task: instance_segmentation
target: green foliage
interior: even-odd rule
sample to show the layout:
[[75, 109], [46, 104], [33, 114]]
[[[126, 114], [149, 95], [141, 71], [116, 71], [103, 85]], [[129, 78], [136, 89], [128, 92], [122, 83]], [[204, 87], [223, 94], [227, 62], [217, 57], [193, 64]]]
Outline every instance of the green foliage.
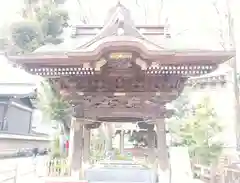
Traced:
[[51, 157], [53, 158], [57, 158], [61, 156], [60, 153], [61, 155], [60, 150], [60, 145], [59, 136], [56, 135], [54, 139], [54, 140], [51, 150]]
[[[19, 22], [14, 24], [12, 30], [12, 37], [13, 41], [17, 47], [23, 51], [17, 51], [17, 54], [28, 52], [32, 52], [33, 51], [42, 45], [47, 43], [60, 44], [63, 40], [56, 37], [63, 32], [63, 28], [68, 26], [67, 22], [69, 18], [68, 16], [68, 12], [60, 9], [58, 9], [58, 4], [61, 4], [65, 2], [64, 0], [57, 0], [53, 1], [51, 0], [47, 1], [41, 6], [38, 0], [25, 0], [25, 6], [22, 16], [26, 21]], [[33, 22], [29, 22], [29, 18], [31, 21]]]
[[70, 104], [61, 97], [60, 93], [56, 92], [48, 81], [43, 81], [40, 85], [39, 90], [38, 88], [37, 104], [39, 109], [43, 112], [45, 116], [47, 116], [52, 120], [54, 120], [62, 123], [65, 132], [69, 131], [68, 125], [69, 123], [71, 112], [71, 108]]
[[40, 22], [46, 19], [48, 19], [50, 13], [52, 9], [52, 6], [48, 5], [46, 5], [42, 6], [42, 7], [35, 10], [36, 12], [36, 17], [35, 17], [38, 22]]
[[201, 161], [201, 162], [206, 164], [210, 164], [217, 160], [221, 153], [223, 145], [218, 136], [222, 132], [222, 128], [218, 121], [216, 114], [213, 108], [211, 107], [209, 98], [204, 98], [202, 102], [196, 105], [185, 104], [190, 107], [186, 107], [191, 111], [182, 111], [181, 118], [176, 117], [177, 120], [170, 122], [170, 128], [171, 132], [177, 140], [177, 144], [189, 147], [190, 156], [194, 157]]
[[40, 27], [37, 23], [30, 21], [21, 21], [23, 22], [14, 23], [12, 26], [11, 30], [12, 34], [12, 38], [14, 42], [17, 46], [23, 50], [25, 50], [31, 52], [33, 51], [41, 45], [42, 45], [43, 41], [43, 35]]
[[127, 156], [121, 154], [117, 154], [116, 156], [116, 160], [132, 160], [132, 158], [131, 157], [127, 157]]
[[0, 38], [0, 50], [5, 50], [8, 45], [9, 41], [5, 38]]
[[132, 160], [132, 156], [130, 156], [127, 154], [126, 153], [122, 154], [120, 152], [118, 149], [114, 149], [115, 155], [116, 155], [115, 158], [117, 160]]
[[60, 16], [57, 14], [53, 14], [49, 16], [47, 20], [48, 22], [48, 28], [47, 35], [49, 35], [55, 37], [62, 32], [62, 27], [61, 16]]
[[61, 10], [56, 8], [56, 7], [48, 5], [46, 5], [36, 11], [36, 17], [37, 21], [41, 24], [44, 35], [49, 37], [50, 36], [55, 37], [61, 33], [62, 33], [64, 27], [68, 26], [67, 22], [69, 18], [67, 11]]
[[187, 95], [183, 94], [177, 99], [177, 100], [173, 102], [174, 113], [174, 117], [172, 117], [176, 120], [181, 120], [191, 114], [193, 110], [193, 106], [189, 104], [189, 100], [190, 101]]
[[90, 155], [91, 161], [96, 162], [94, 161], [98, 161], [104, 159], [105, 155], [105, 151], [106, 147], [105, 141], [101, 134], [93, 134], [95, 135], [91, 136], [91, 143], [92, 141], [90, 148]]
[[144, 130], [139, 130], [141, 131], [133, 131], [129, 136], [129, 137], [128, 141], [134, 143], [135, 146], [142, 147], [146, 147], [148, 144], [147, 140], [149, 132], [150, 133], [152, 133]]

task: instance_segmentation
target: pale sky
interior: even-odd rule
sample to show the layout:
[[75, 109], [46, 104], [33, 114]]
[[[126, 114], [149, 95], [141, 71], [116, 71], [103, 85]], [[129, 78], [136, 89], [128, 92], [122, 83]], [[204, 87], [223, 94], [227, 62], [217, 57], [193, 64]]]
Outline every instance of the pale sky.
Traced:
[[[202, 37], [211, 36], [216, 36], [216, 28], [219, 21], [211, 2], [217, 0], [165, 0], [163, 8], [162, 21], [164, 22], [166, 17], [168, 17], [168, 22], [170, 25], [170, 29], [173, 34], [177, 34], [182, 31], [188, 29], [185, 34], [181, 34], [181, 37], [186, 34], [188, 35], [183, 37], [186, 39], [193, 40], [192, 38], [203, 40]], [[114, 6], [118, 0], [82, 0], [82, 7], [78, 6], [77, 0], [68, 0], [65, 4], [65, 8], [69, 10], [69, 13], [72, 21], [71, 22], [75, 24], [79, 23], [79, 17], [83, 14], [88, 16], [92, 24], [102, 24], [107, 13], [110, 7]], [[158, 14], [157, 12], [159, 5], [160, 0], [122, 0], [121, 1], [127, 8], [131, 10], [132, 16], [136, 24], [145, 24], [145, 10], [147, 13], [147, 24], [158, 24]], [[0, 0], [1, 5], [0, 8], [0, 26], [4, 26], [6, 28], [11, 22], [20, 20], [21, 18], [18, 14], [23, 6], [23, 0]], [[240, 1], [236, 0], [231, 0], [233, 3], [235, 8], [235, 12], [240, 9]], [[217, 1], [223, 2], [226, 0], [218, 0]], [[235, 26], [239, 27], [239, 23]], [[136, 1], [139, 3], [136, 6]]]
[[[220, 40], [218, 34], [219, 20], [211, 3], [210, 2], [215, 0], [166, 0], [161, 18], [163, 23], [168, 16], [168, 24], [170, 24], [170, 29], [174, 40], [179, 40], [183, 41], [189, 45], [193, 45], [193, 47], [207, 45], [207, 46], [212, 45], [212, 47], [218, 46]], [[79, 24], [79, 17], [83, 14], [88, 16], [91, 24], [102, 24], [109, 9], [117, 3], [117, 0], [82, 0], [82, 7], [78, 6], [77, 0], [67, 0], [64, 6], [69, 12], [72, 24]], [[135, 24], [156, 24], [159, 22], [158, 17], [159, 0], [120, 0], [131, 12], [132, 16], [135, 21]], [[8, 25], [15, 21], [21, 20], [19, 13], [23, 6], [22, 2], [25, 0], [0, 0], [1, 5], [0, 8], [0, 27], [3, 27], [6, 32]], [[235, 22], [236, 32], [240, 32], [240, 13], [237, 13], [240, 8], [240, 0], [231, 0], [234, 4], [234, 12], [237, 18]], [[6, 73], [8, 78], [17, 76]], [[240, 36], [236, 35], [238, 41]], [[3, 68], [1, 65], [0, 72]], [[225, 0], [217, 0], [223, 2]], [[138, 1], [138, 5], [136, 5], [136, 1]], [[145, 11], [147, 15], [145, 19]]]

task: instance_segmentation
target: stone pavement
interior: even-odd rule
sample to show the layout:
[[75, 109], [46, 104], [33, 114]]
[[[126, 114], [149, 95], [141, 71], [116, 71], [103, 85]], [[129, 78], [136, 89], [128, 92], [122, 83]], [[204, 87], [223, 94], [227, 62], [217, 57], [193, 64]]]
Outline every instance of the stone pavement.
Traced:
[[[31, 157], [29, 158], [24, 158], [12, 159], [0, 160], [0, 172], [4, 171], [5, 170], [13, 170], [17, 167], [18, 170], [16, 179], [15, 181], [13, 177], [17, 174], [13, 171], [9, 171], [8, 173], [0, 174], [0, 183], [45, 183], [47, 179], [48, 181], [50, 178], [52, 182], [59, 182], [59, 180], [63, 181], [67, 179], [72, 180], [72, 178], [70, 177], [58, 177], [54, 178], [48, 177], [44, 177], [46, 172], [45, 167], [46, 157], [38, 157], [35, 162]], [[198, 180], [194, 180], [192, 179], [187, 181], [178, 179], [178, 182], [173, 182], [177, 179], [172, 179], [172, 183], [183, 183], [181, 182], [188, 183], [203, 183], [202, 181]], [[5, 182], [1, 181], [8, 178], [11, 178], [7, 181], [3, 181]], [[68, 181], [71, 182], [78, 182], [76, 181]], [[165, 183], [169, 183], [168, 181]], [[165, 182], [160, 182], [163, 183]]]
[[44, 164], [46, 160], [46, 157], [42, 156], [40, 156], [35, 159], [31, 157], [24, 158], [20, 158], [4, 159], [0, 160], [0, 183], [31, 183], [35, 182], [36, 183], [41, 182], [41, 180], [38, 176], [43, 176], [45, 172], [45, 168]]

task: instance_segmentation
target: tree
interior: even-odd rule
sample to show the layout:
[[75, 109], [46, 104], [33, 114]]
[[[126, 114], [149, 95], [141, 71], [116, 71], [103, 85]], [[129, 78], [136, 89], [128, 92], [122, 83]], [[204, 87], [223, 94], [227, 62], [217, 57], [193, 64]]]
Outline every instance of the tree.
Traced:
[[199, 103], [188, 108], [191, 111], [183, 111], [184, 115], [181, 114], [181, 118], [174, 118], [178, 121], [172, 122], [175, 124], [170, 125], [170, 130], [173, 135], [177, 136], [178, 140], [177, 145], [188, 146], [190, 155], [192, 158], [196, 158], [205, 164], [211, 164], [216, 162], [221, 153], [223, 146], [222, 142], [218, 138], [218, 137], [222, 131], [222, 127], [218, 122], [216, 114], [213, 108], [211, 107], [209, 98], [206, 97]]
[[37, 3], [38, 5], [39, 0], [24, 0], [24, 2], [25, 6], [23, 10], [22, 15], [24, 18], [28, 18], [33, 19], [34, 15], [34, 13]]
[[77, 2], [79, 9], [81, 13], [80, 20], [83, 24], [88, 24], [90, 22], [89, 19], [89, 18], [83, 10], [84, 10], [82, 3], [82, 1], [81, 0], [77, 0]]
[[174, 108], [174, 114], [173, 118], [176, 120], [180, 120], [180, 121], [185, 117], [189, 115], [192, 111], [192, 105], [188, 102], [190, 101], [189, 97], [185, 94], [184, 93], [175, 101], [173, 101], [173, 105], [172, 108]]
[[154, 18], [155, 17], [150, 17], [149, 14], [150, 11], [155, 11], [156, 13], [157, 23], [158, 25], [162, 25], [167, 23], [168, 19], [167, 17], [163, 18], [164, 17], [163, 14], [164, 7], [165, 1], [163, 0], [158, 0], [154, 2], [154, 8], [148, 5], [149, 3], [149, 1], [139, 0], [135, 0], [136, 7], [137, 5], [138, 7], [143, 9], [144, 13], [144, 20], [146, 24], [147, 24], [150, 18]]
[[25, 21], [14, 23], [12, 27], [12, 39], [15, 45], [16, 46], [21, 49], [20, 53], [32, 52], [39, 47], [47, 43], [58, 44], [64, 40], [56, 37], [63, 32], [63, 28], [68, 26], [67, 20], [69, 19], [67, 11], [62, 10], [58, 8], [58, 5], [63, 3], [63, 1], [57, 0], [53, 1], [49, 0], [41, 4], [39, 0], [26, 0], [22, 15]]
[[68, 18], [68, 13], [65, 11], [57, 8], [55, 4], [48, 4], [36, 10], [36, 20], [41, 24], [45, 37], [50, 36], [56, 38], [56, 36], [57, 36], [62, 33], [64, 27], [67, 27], [68, 25], [67, 20], [68, 22], [69, 16]]
[[29, 19], [34, 20], [36, 18], [36, 14], [38, 10], [44, 7], [49, 6], [54, 6], [52, 5], [57, 6], [63, 4], [67, 1], [65, 0], [43, 0], [45, 1], [41, 0], [24, 0], [24, 5], [25, 5], [23, 9], [22, 10], [22, 17], [26, 19]]
[[15, 44], [16, 45], [23, 50], [31, 52], [33, 51], [41, 45], [42, 45], [43, 41], [43, 36], [42, 31], [40, 27], [37, 23], [30, 21], [23, 21], [21, 22], [20, 22], [13, 24], [11, 29], [12, 35], [12, 39]]
[[52, 120], [59, 122], [62, 131], [67, 135], [69, 134], [69, 129], [72, 111], [70, 104], [61, 97], [60, 93], [54, 90], [50, 83], [46, 81], [42, 81], [40, 85], [38, 92], [37, 101], [38, 108], [42, 111], [44, 115], [49, 117]]

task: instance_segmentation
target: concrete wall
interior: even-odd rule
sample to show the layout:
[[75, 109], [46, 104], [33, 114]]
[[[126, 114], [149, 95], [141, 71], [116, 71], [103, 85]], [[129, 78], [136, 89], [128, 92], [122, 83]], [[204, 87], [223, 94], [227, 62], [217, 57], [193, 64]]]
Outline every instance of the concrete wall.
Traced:
[[4, 115], [5, 105], [4, 104], [0, 104], [0, 130], [2, 128], [4, 119]]
[[49, 148], [51, 144], [51, 139], [46, 138], [42, 137], [26, 136], [18, 135], [4, 134], [0, 134], [0, 147], [1, 151], [8, 150], [20, 149], [25, 148], [36, 148], [34, 147], [43, 148]]
[[8, 109], [6, 116], [7, 121], [8, 125], [7, 131], [9, 132], [7, 133], [20, 134], [29, 134], [31, 129], [31, 111], [24, 110], [18, 107], [14, 106], [10, 106]]
[[28, 134], [31, 132], [31, 125], [32, 109], [28, 106], [23, 103], [19, 100], [15, 100], [8, 103], [10, 104], [6, 106], [7, 108], [7, 110], [5, 116], [4, 124], [0, 130], [1, 132], [15, 134], [27, 135]]

